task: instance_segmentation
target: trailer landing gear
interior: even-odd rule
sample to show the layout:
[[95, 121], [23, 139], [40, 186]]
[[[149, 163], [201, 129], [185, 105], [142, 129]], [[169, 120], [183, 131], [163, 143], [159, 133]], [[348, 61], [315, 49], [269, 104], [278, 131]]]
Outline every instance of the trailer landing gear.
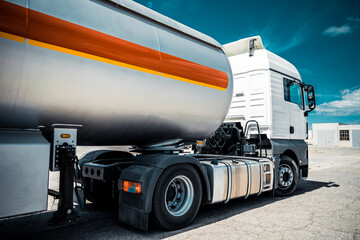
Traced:
[[60, 170], [60, 182], [59, 193], [52, 190], [49, 191], [49, 195], [53, 195], [54, 197], [59, 198], [59, 204], [58, 209], [48, 223], [54, 225], [62, 224], [75, 221], [81, 218], [80, 217], [73, 208], [74, 177], [75, 173], [74, 166], [76, 159], [76, 139], [77, 129], [73, 127], [77, 127], [79, 126], [67, 125], [55, 125], [54, 128], [53, 145], [52, 147], [53, 151], [51, 165], [53, 166], [53, 170]]

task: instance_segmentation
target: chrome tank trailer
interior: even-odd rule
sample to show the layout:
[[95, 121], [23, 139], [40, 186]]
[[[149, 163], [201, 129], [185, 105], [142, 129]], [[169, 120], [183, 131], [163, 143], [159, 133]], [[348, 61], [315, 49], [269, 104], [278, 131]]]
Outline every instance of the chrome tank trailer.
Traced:
[[134, 2], [127, 0], [100, 1], [72, 0], [34, 0], [21, 1], [0, 1], [0, 128], [35, 128], [43, 124], [49, 131], [51, 125], [57, 123], [80, 124], [84, 126], [79, 131], [79, 143], [89, 145], [141, 145], [176, 139], [191, 140], [204, 139], [214, 132], [221, 124], [226, 116], [232, 95], [232, 76], [229, 62], [219, 43], [209, 37]]

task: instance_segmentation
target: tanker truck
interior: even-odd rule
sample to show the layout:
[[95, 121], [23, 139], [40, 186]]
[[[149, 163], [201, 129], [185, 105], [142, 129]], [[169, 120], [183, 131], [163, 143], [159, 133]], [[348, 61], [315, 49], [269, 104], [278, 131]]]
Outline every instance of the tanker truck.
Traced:
[[[195, 218], [201, 204], [227, 203], [230, 199], [243, 198], [268, 192], [283, 196], [294, 193], [299, 180], [308, 176], [308, 160], [306, 138], [306, 115], [315, 108], [314, 87], [303, 83], [296, 68], [288, 62], [265, 49], [259, 37], [248, 38], [222, 46], [212, 38], [130, 0], [53, 0], [0, 0], [0, 220], [46, 210], [48, 195], [59, 198], [59, 206], [50, 222], [56, 224], [77, 220], [79, 214], [74, 208], [73, 199], [74, 193], [83, 207], [87, 200], [100, 205], [116, 204], [119, 221], [146, 231], [151, 219], [164, 229], [171, 230], [185, 227]], [[112, 145], [131, 145], [130, 151], [117, 151], [101, 150], [89, 152], [79, 159], [76, 155], [77, 145], [99, 146]], [[60, 171], [60, 191], [48, 189], [49, 171]], [[190, 153], [186, 152], [189, 145], [194, 150]]]

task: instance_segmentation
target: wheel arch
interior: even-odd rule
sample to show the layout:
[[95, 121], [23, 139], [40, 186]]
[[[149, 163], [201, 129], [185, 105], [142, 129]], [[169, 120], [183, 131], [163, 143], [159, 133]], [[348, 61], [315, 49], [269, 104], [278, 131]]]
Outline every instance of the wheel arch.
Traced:
[[293, 159], [299, 168], [299, 160], [297, 156], [294, 151], [293, 151], [289, 149], [287, 149], [287, 150], [283, 152], [280, 156], [280, 160], [282, 156], [287, 156]]
[[[297, 165], [298, 167], [304, 164], [307, 164], [307, 160], [303, 155], [305, 154], [300, 151], [299, 150], [299, 145], [300, 147], [304, 144], [304, 140], [298, 140], [278, 139], [272, 139], [270, 140], [272, 147], [272, 151], [273, 157], [277, 158], [281, 158], [281, 156], [287, 156], [293, 159]], [[307, 148], [305, 149], [303, 150], [307, 150]], [[305, 144], [307, 147], [306, 143]]]
[[[200, 163], [196, 158], [190, 156], [156, 154], [148, 155], [140, 156], [135, 162], [135, 166], [124, 170], [119, 179], [124, 179], [143, 182], [147, 182], [146, 186], [144, 186], [144, 191], [143, 208], [143, 212], [147, 214], [151, 213], [152, 209], [152, 204], [154, 196], [154, 192], [157, 184], [161, 176], [166, 169], [174, 165], [187, 164], [193, 167], [199, 175], [201, 182], [202, 190], [203, 188], [202, 202], [207, 202], [211, 200], [210, 184], [208, 178], [207, 173]], [[144, 169], [144, 168], [148, 169], [148, 174], [140, 174], [141, 169], [140, 168]], [[119, 182], [119, 188], [120, 186], [120, 180]]]
[[203, 190], [202, 193], [202, 202], [207, 202], [211, 200], [211, 194], [209, 178], [208, 179], [207, 173], [200, 163], [196, 158], [189, 156], [184, 156], [174, 155], [169, 158], [163, 159], [159, 159], [159, 160], [155, 166], [163, 170], [162, 171], [160, 175], [156, 178], [156, 182], [151, 189], [151, 198], [147, 200], [147, 205], [151, 204], [150, 205], [150, 206], [145, 207], [146, 212], [150, 213], [152, 210], [152, 206], [153, 196], [156, 185], [157, 184], [162, 173], [168, 168], [177, 165], [187, 164], [191, 166], [195, 169], [199, 176], [201, 181], [201, 186]]

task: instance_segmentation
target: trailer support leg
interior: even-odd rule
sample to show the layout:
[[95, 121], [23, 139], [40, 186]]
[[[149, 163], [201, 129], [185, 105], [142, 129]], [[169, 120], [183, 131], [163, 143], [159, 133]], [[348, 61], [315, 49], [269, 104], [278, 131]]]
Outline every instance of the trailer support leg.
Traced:
[[[53, 153], [54, 158], [58, 164], [58, 167], [60, 171], [60, 178], [59, 195], [58, 193], [59, 201], [58, 210], [54, 214], [52, 218], [49, 222], [51, 224], [61, 224], [70, 222], [78, 220], [80, 217], [76, 212], [73, 207], [74, 180], [75, 172], [74, 166], [76, 159], [76, 141], [68, 141], [64, 140], [62, 143], [60, 140], [56, 140], [56, 136], [54, 136], [53, 150], [54, 154]], [[66, 129], [65, 132], [69, 130], [76, 134], [76, 129]], [[71, 134], [60, 134], [66, 137], [71, 136]], [[56, 130], [55, 128], [54, 135], [58, 135]]]
[[73, 146], [65, 143], [61, 146], [55, 146], [59, 152], [60, 182], [60, 194], [58, 210], [54, 214], [53, 218], [51, 219], [49, 223], [54, 224], [59, 224], [69, 222], [76, 221], [79, 217], [76, 212], [73, 208], [73, 191], [74, 167], [75, 157], [76, 159], [75, 152], [76, 148]]

